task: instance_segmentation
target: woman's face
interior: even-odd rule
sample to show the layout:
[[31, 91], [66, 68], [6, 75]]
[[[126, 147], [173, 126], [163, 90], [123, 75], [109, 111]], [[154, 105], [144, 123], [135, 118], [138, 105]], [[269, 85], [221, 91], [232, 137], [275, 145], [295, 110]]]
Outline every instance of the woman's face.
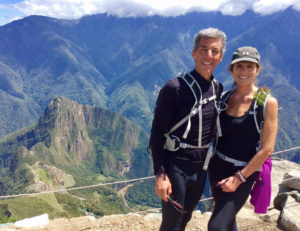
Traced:
[[233, 64], [233, 68], [231, 73], [235, 80], [238, 86], [239, 85], [246, 85], [253, 84], [255, 79], [257, 76], [259, 72], [259, 70], [256, 63], [251, 62], [247, 61], [243, 61]]

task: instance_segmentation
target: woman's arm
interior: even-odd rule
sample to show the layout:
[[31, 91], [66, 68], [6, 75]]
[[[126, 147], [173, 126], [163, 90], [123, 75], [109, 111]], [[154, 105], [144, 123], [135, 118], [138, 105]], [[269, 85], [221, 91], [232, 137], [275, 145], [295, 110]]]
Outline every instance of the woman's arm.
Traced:
[[269, 97], [269, 98], [266, 105], [265, 112], [265, 117], [263, 129], [262, 134], [261, 146], [261, 150], [253, 157], [241, 172], [245, 178], [247, 178], [253, 173], [259, 169], [268, 157], [271, 156], [274, 150], [278, 127], [278, 103], [276, 99], [272, 97]]
[[[278, 124], [278, 104], [277, 100], [273, 97], [269, 97], [266, 105], [265, 112], [265, 116], [263, 129], [262, 133], [261, 148], [260, 150], [249, 162], [241, 171], [242, 175], [247, 178], [260, 168], [267, 158], [273, 153], [277, 134]], [[237, 175], [229, 177], [228, 181], [221, 187], [224, 192], [234, 192], [238, 187], [241, 183]], [[219, 183], [225, 182], [226, 178]]]

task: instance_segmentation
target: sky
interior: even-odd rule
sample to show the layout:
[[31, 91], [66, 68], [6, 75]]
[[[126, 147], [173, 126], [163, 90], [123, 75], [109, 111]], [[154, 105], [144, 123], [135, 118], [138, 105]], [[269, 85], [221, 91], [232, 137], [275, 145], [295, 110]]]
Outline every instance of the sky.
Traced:
[[88, 15], [102, 13], [106, 12], [110, 15], [121, 17], [142, 17], [156, 15], [167, 16], [165, 17], [183, 15], [192, 11], [205, 12], [216, 11], [220, 11], [225, 15], [241, 15], [247, 10], [251, 10], [260, 15], [265, 15], [284, 10], [289, 7], [293, 7], [293, 9], [300, 11], [300, 0], [0, 0], [0, 26], [19, 19], [32, 15], [40, 15], [63, 19], [77, 19], [83, 16]]

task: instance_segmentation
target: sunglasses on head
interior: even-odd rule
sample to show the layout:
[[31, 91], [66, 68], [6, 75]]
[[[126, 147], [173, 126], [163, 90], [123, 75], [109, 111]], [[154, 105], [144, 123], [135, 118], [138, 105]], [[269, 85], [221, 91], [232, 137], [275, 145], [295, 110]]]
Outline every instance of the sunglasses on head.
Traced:
[[184, 211], [183, 206], [174, 200], [173, 196], [170, 194], [171, 195], [167, 195], [168, 200], [178, 212], [182, 213], [186, 213], [188, 211]]

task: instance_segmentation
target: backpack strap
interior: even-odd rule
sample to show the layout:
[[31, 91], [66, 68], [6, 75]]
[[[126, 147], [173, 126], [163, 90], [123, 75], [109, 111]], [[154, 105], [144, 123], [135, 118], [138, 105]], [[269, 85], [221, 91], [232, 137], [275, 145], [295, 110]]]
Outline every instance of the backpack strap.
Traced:
[[262, 107], [258, 105], [256, 100], [255, 99], [253, 111], [249, 111], [249, 114], [255, 115], [254, 116], [255, 125], [259, 134], [261, 133], [260, 127], [258, 123], [258, 113], [260, 117], [260, 121], [263, 121], [264, 119], [264, 118], [260, 116], [263, 116]]
[[217, 109], [218, 114], [217, 119], [217, 130], [218, 134], [217, 137], [221, 137], [222, 135], [220, 120], [220, 114], [221, 112], [226, 110], [228, 106], [226, 105], [228, 104], [226, 104], [229, 98], [233, 91], [231, 90], [227, 90], [229, 91], [222, 92]]
[[[228, 90], [223, 92], [222, 92], [220, 101], [224, 103], [225, 104], [226, 104], [229, 98], [233, 92], [233, 90]], [[225, 106], [224, 104], [223, 107]]]
[[[210, 100], [215, 100], [217, 96], [216, 96], [214, 91], [213, 95], [209, 98], [202, 99], [202, 93], [201, 89], [199, 85], [192, 75], [188, 72], [183, 75], [178, 76], [181, 77], [186, 83], [190, 88], [195, 98], [195, 102], [193, 106], [189, 115], [188, 115], [171, 129], [169, 133], [170, 134], [185, 122], [188, 121], [187, 127], [183, 135], [183, 138], [186, 139], [191, 127], [191, 117], [192, 117], [198, 113], [199, 115], [199, 131], [198, 142], [198, 146], [201, 146], [202, 134], [202, 105], [207, 104]], [[213, 88], [214, 90], [214, 86], [212, 82]]]
[[262, 134], [262, 130], [265, 116], [265, 109], [268, 98], [272, 95], [269, 93], [263, 92], [263, 94], [265, 94], [263, 101], [261, 101], [255, 100], [253, 111], [250, 111], [249, 113], [254, 115], [254, 118], [256, 126], [258, 133]]
[[265, 95], [259, 99], [256, 99], [254, 105], [253, 111], [249, 111], [249, 113], [254, 115], [254, 119], [257, 130], [260, 135], [260, 138], [257, 149], [257, 153], [261, 148], [262, 132], [265, 116], [265, 109], [268, 98], [272, 95], [268, 92], [262, 91], [263, 90], [259, 89], [260, 94], [261, 94]]
[[[199, 85], [189, 71], [184, 74], [180, 74], [177, 78], [182, 78], [187, 85], [188, 85], [192, 92], [195, 99], [195, 102], [189, 114], [176, 124], [164, 135], [167, 139], [164, 148], [171, 151], [175, 151], [179, 148], [205, 148], [209, 147], [209, 144], [202, 146], [202, 105], [206, 104], [210, 101], [214, 100], [216, 105], [216, 101], [217, 95], [215, 93], [219, 91], [214, 88], [220, 83], [212, 81], [213, 91], [213, 96], [203, 99], [202, 97], [202, 93], [201, 89]], [[195, 146], [180, 142], [180, 138], [170, 135], [173, 132], [187, 121], [187, 127], [182, 137], [184, 139], [186, 139], [189, 132], [191, 128], [191, 118], [198, 113], [199, 117], [199, 127], [198, 142], [198, 146]], [[176, 148], [176, 142], [179, 143]]]
[[[202, 99], [202, 92], [200, 87], [197, 82], [193, 77], [193, 76], [188, 73], [190, 72], [188, 72], [181, 76], [180, 76], [186, 83], [190, 88], [195, 98], [195, 102], [191, 110], [191, 113], [186, 117], [184, 119], [188, 120], [187, 128], [186, 129], [183, 135], [183, 138], [186, 139], [191, 127], [191, 117], [195, 115], [199, 112], [199, 115], [202, 114], [202, 105], [201, 107]], [[201, 146], [202, 132], [202, 116], [200, 122], [200, 116], [199, 118], [199, 131], [198, 142], [198, 146]], [[175, 131], [173, 129], [176, 125], [171, 129], [171, 130]], [[179, 124], [181, 122], [180, 120]], [[200, 143], [199, 141], [200, 139]]]
[[221, 97], [220, 90], [220, 85], [219, 81], [218, 81], [215, 79], [213, 79], [213, 84], [216, 97], [216, 101], [219, 102]]

